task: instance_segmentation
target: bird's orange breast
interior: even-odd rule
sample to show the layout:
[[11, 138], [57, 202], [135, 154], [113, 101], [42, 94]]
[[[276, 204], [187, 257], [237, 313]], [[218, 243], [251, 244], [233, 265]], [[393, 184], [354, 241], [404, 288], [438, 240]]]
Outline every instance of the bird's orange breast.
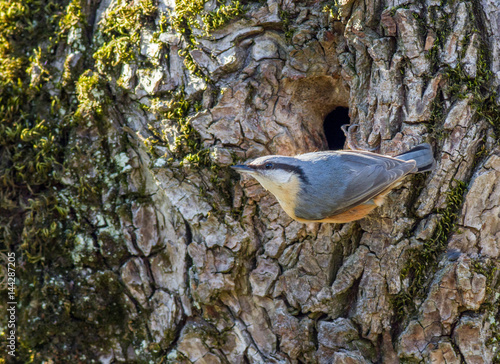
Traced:
[[307, 220], [296, 217], [295, 218], [297, 221], [305, 223], [315, 222], [328, 223], [346, 223], [361, 219], [367, 215], [379, 205], [371, 202], [370, 203], [362, 204], [356, 206], [342, 213], [329, 217], [319, 220]]

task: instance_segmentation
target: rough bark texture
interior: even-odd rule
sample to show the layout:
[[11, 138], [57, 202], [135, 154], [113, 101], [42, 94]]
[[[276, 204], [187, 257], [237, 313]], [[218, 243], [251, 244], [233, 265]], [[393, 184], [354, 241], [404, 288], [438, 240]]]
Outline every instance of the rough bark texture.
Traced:
[[[18, 360], [64, 362], [279, 363], [489, 363], [500, 360], [499, 296], [500, 216], [500, 150], [497, 139], [500, 121], [495, 91], [500, 83], [500, 8], [496, 1], [424, 0], [418, 1], [374, 0], [231, 2], [158, 0], [53, 2], [50, 8], [33, 2], [36, 12], [9, 0], [1, 5], [18, 9], [4, 16], [2, 32], [7, 48], [2, 48], [2, 178], [2, 249], [15, 250], [18, 267]], [[302, 224], [288, 218], [276, 201], [254, 179], [237, 177], [227, 166], [266, 154], [291, 155], [328, 148], [323, 129], [324, 117], [338, 106], [349, 107], [351, 122], [348, 138], [349, 146], [394, 155], [426, 140], [433, 145], [438, 166], [433, 172], [411, 178], [388, 196], [385, 205], [361, 221], [347, 224]]]

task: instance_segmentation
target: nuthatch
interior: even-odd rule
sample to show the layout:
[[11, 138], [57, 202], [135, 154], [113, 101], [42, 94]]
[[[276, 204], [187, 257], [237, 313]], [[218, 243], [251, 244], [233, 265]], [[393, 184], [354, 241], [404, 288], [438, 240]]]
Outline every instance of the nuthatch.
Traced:
[[232, 166], [237, 172], [249, 174], [259, 181], [263, 187], [272, 193], [289, 216], [300, 222], [345, 223], [363, 218], [375, 208], [382, 205], [384, 198], [393, 188], [397, 187], [408, 174], [430, 171], [436, 166], [430, 144], [423, 143], [410, 150], [395, 157], [386, 156], [364, 151], [343, 150], [339, 151], [323, 151], [304, 154], [293, 157], [274, 155], [261, 157], [248, 164]]

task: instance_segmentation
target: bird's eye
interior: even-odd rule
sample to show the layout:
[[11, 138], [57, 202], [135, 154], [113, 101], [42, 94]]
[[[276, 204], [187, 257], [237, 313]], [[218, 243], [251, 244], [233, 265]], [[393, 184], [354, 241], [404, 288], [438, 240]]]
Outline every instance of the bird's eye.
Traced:
[[264, 169], [268, 169], [268, 170], [273, 168], [273, 164], [271, 163], [266, 163], [264, 167], [266, 168]]

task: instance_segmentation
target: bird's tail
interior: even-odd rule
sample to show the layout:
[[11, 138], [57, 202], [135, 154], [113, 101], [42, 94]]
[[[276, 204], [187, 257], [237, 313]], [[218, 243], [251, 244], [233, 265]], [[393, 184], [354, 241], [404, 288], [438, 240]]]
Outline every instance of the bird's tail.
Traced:
[[395, 157], [395, 158], [406, 161], [412, 160], [416, 161], [416, 166], [418, 170], [413, 173], [420, 173], [430, 171], [434, 169], [435, 165], [435, 161], [433, 156], [433, 152], [431, 146], [427, 143], [423, 143]]

